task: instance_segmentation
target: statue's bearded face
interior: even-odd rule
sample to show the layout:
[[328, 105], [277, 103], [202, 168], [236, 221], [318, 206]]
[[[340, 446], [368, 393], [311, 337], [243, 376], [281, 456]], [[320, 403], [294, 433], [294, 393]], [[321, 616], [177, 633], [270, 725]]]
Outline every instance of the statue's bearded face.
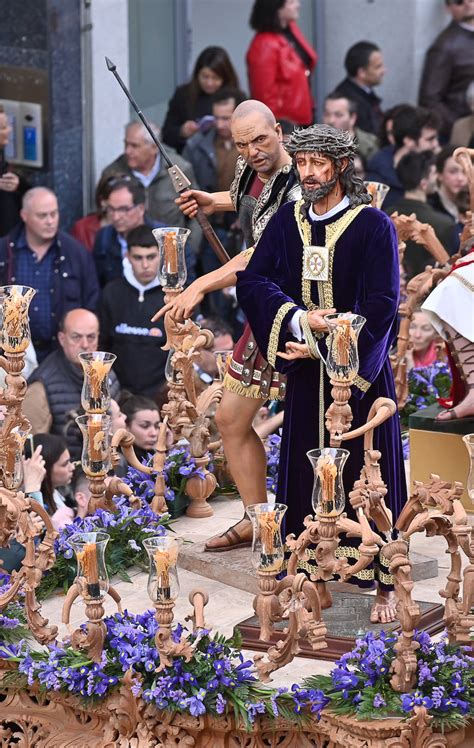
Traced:
[[339, 179], [334, 160], [328, 156], [317, 152], [304, 151], [295, 153], [295, 162], [301, 184], [303, 198], [313, 204], [318, 202], [332, 193], [337, 187]]

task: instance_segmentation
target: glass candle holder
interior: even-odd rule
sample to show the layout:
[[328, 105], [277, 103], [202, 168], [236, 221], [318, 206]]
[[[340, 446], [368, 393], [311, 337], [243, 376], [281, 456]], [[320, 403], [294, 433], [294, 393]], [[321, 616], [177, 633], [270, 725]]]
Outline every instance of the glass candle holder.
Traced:
[[306, 454], [312, 465], [314, 475], [312, 498], [313, 511], [320, 517], [338, 517], [345, 509], [345, 494], [343, 484], [343, 469], [350, 452], [345, 449], [335, 448], [312, 449]]
[[184, 287], [187, 276], [187, 272], [185, 256], [185, 244], [190, 234], [190, 230], [179, 227], [167, 227], [165, 228], [153, 229], [153, 234], [159, 249], [159, 254], [158, 277], [162, 286], [168, 288], [180, 288]]
[[31, 424], [24, 428], [17, 426], [13, 427], [5, 441], [5, 459], [4, 482], [5, 487], [10, 490], [15, 490], [19, 489], [23, 481], [23, 452], [26, 439], [31, 432]]
[[471, 501], [474, 505], [474, 433], [469, 434], [465, 434], [462, 438], [468, 452], [469, 456], [469, 470], [467, 480], [466, 489], [469, 497]]
[[367, 190], [372, 197], [372, 201], [371, 205], [376, 208], [381, 209], [387, 194], [388, 194], [390, 187], [386, 184], [373, 181], [365, 181], [364, 184]]
[[216, 362], [217, 376], [217, 380], [222, 382], [227, 371], [230, 365], [230, 362], [232, 358], [232, 351], [228, 350], [220, 351], [214, 351], [214, 354]]
[[324, 317], [329, 329], [329, 334], [327, 338], [327, 347], [328, 353], [325, 362], [328, 375], [331, 379], [337, 382], [351, 382], [356, 376], [359, 369], [359, 361], [357, 344], [359, 333], [366, 321], [364, 317], [349, 313], [328, 315]]
[[82, 433], [83, 439], [83, 446], [81, 459], [81, 463], [85, 474], [90, 477], [107, 474], [112, 467], [111, 460], [111, 452], [110, 448], [111, 436], [110, 430], [111, 424], [111, 419], [109, 415], [101, 414], [88, 414], [79, 416], [75, 419]]
[[164, 603], [176, 600], [179, 594], [179, 582], [177, 570], [177, 562], [181, 540], [167, 536], [153, 536], [142, 541], [149, 558], [149, 573], [147, 587], [147, 591], [152, 602]]
[[287, 505], [279, 504], [261, 503], [247, 507], [247, 513], [252, 523], [253, 532], [252, 549], [252, 564], [257, 571], [273, 573], [280, 571], [284, 558], [284, 546], [281, 534], [281, 525], [283, 517], [287, 509]]
[[7, 285], [0, 287], [2, 325], [2, 346], [5, 352], [10, 353], [17, 353], [24, 352], [27, 348], [31, 340], [28, 312], [31, 301], [36, 293], [34, 289], [28, 286], [14, 285]]
[[98, 351], [92, 352], [79, 353], [79, 357], [84, 373], [84, 379], [81, 397], [81, 403], [84, 410], [89, 413], [104, 413], [109, 409], [110, 405], [109, 372], [116, 358], [115, 354]]
[[168, 354], [165, 366], [165, 378], [168, 384], [177, 383], [178, 381], [178, 375], [173, 365], [173, 357], [175, 353], [175, 349], [171, 348], [168, 352]]
[[78, 585], [84, 598], [98, 599], [109, 590], [109, 581], [105, 559], [105, 550], [110, 537], [106, 532], [92, 532], [88, 533], [77, 533], [68, 540], [75, 553], [77, 561], [77, 575], [75, 581]]

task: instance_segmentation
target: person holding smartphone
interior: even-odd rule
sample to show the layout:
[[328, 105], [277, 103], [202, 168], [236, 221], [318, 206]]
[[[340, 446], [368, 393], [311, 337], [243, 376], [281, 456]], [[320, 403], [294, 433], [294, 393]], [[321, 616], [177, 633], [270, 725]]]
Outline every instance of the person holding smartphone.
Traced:
[[3, 107], [0, 103], [0, 236], [4, 236], [16, 225], [20, 222], [21, 198], [30, 186], [25, 179], [12, 171], [5, 158], [5, 149], [8, 144], [12, 128], [9, 123], [7, 115]]

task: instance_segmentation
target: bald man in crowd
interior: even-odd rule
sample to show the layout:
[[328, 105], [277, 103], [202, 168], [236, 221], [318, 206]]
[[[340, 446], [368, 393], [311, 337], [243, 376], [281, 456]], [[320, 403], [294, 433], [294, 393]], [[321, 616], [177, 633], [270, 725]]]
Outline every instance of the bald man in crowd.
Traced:
[[[175, 319], [181, 320], [192, 315], [194, 307], [201, 301], [206, 293], [235, 285], [237, 272], [244, 270], [268, 222], [281, 204], [301, 197], [301, 191], [291, 165], [291, 159], [282, 146], [282, 130], [270, 109], [259, 101], [249, 100], [240, 104], [233, 113], [231, 124], [232, 137], [239, 155], [233, 181], [229, 191], [210, 193], [193, 190], [184, 193], [177, 201], [185, 215], [193, 217], [199, 205], [208, 216], [220, 211], [237, 211], [248, 249], [234, 257], [227, 264], [208, 274], [199, 278], [154, 317], [161, 316], [168, 310]], [[253, 427], [254, 418], [265, 401], [284, 397], [285, 383], [259, 352], [248, 325], [235, 347], [232, 359], [224, 381], [225, 390], [216, 417], [229, 467], [245, 507], [252, 503], [265, 502], [267, 498], [266, 483], [266, 457], [263, 444]], [[243, 519], [223, 533], [210, 539], [205, 546], [206, 551], [219, 552], [250, 545], [252, 536], [250, 521], [245, 513]]]
[[44, 187], [36, 187], [27, 191], [23, 197], [21, 215], [22, 222], [0, 240], [0, 285], [16, 284], [29, 286], [37, 290], [29, 309], [32, 340], [37, 358], [40, 362], [57, 347], [58, 321], [70, 310], [79, 307], [95, 311], [99, 298], [99, 288], [94, 263], [90, 253], [70, 235], [59, 229], [59, 211], [57, 198], [54, 192]]
[[[74, 417], [79, 414], [81, 406], [81, 394], [83, 379], [83, 371], [79, 357], [79, 353], [98, 351], [99, 321], [95, 314], [85, 309], [79, 308], [67, 313], [61, 321], [58, 336], [59, 348], [47, 356], [29, 378], [27, 391], [23, 406], [23, 412], [31, 422], [34, 434], [51, 432], [65, 437], [72, 459], [81, 459], [82, 439], [79, 431], [74, 422]], [[119, 392], [119, 384], [113, 369], [109, 374], [112, 398], [117, 399]]]

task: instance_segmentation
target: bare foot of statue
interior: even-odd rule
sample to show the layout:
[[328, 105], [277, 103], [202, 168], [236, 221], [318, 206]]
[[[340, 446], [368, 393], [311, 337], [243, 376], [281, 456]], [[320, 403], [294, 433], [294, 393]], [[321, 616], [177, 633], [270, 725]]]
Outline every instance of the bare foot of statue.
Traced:
[[384, 590], [379, 588], [375, 596], [370, 616], [370, 623], [389, 623], [395, 621], [397, 617], [396, 606], [396, 599], [393, 591]]
[[468, 393], [464, 399], [453, 408], [447, 410], [443, 410], [436, 418], [436, 420], [441, 422], [470, 417], [474, 417], [474, 388], [471, 387], [468, 391]]
[[205, 544], [204, 551], [213, 552], [222, 552], [235, 549], [235, 548], [250, 547], [252, 540], [252, 526], [251, 521], [244, 517], [244, 518], [224, 532], [209, 539]]
[[332, 607], [333, 599], [330, 591], [327, 584], [324, 582], [317, 582], [316, 586], [319, 596], [320, 601], [321, 609], [326, 609]]

